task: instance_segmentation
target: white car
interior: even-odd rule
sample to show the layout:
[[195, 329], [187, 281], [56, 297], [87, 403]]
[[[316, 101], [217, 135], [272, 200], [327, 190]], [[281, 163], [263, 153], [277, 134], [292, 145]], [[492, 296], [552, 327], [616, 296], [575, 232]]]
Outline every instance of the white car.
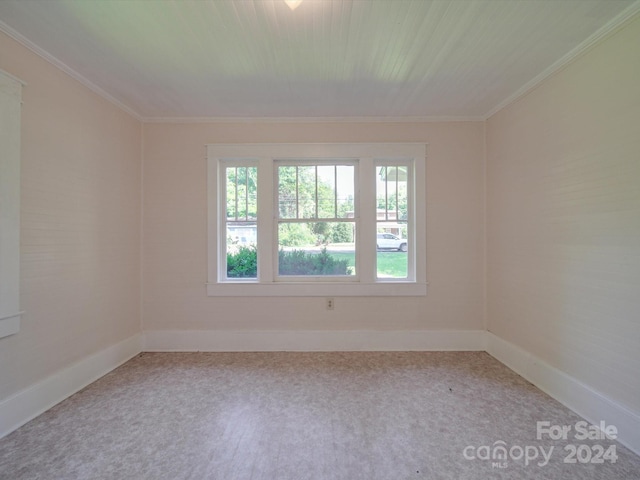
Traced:
[[395, 235], [388, 233], [377, 233], [377, 249], [379, 250], [390, 249], [405, 252], [407, 251], [407, 240], [400, 238]]

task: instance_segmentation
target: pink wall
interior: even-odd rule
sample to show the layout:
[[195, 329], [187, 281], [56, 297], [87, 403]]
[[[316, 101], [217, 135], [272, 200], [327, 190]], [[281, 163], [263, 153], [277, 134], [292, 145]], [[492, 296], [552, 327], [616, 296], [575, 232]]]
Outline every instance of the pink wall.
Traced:
[[633, 411], [640, 411], [640, 208], [640, 16], [524, 97], [491, 117], [487, 123], [487, 239], [488, 329]]
[[21, 258], [21, 306], [24, 311], [20, 333], [0, 340], [0, 400], [39, 381], [53, 373], [140, 331], [139, 311], [140, 281], [140, 204], [141, 124], [17, 42], [0, 33], [0, 67], [28, 83], [23, 90], [22, 133]]
[[[144, 331], [165, 330], [338, 330], [483, 329], [484, 187], [483, 183], [484, 127], [483, 122], [447, 123], [264, 123], [173, 124], [144, 124], [144, 192], [143, 327]], [[324, 298], [226, 298], [206, 296], [207, 266], [207, 198], [205, 145], [209, 143], [246, 143], [327, 142], [428, 142], [427, 179], [427, 245], [427, 274], [429, 289], [427, 297], [337, 298], [334, 311], [325, 311]]]

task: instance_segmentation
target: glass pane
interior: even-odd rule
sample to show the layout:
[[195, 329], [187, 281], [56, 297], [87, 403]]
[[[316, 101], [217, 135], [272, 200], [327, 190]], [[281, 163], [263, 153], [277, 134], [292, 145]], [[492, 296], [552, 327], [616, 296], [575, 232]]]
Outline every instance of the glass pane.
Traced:
[[297, 218], [316, 218], [316, 166], [301, 166], [296, 168], [298, 169], [298, 214]]
[[246, 184], [247, 176], [247, 167], [238, 167], [236, 170], [236, 191], [237, 195], [236, 202], [236, 210], [238, 219], [246, 219], [247, 209], [246, 201], [247, 197], [247, 188]]
[[289, 218], [287, 219], [297, 218], [297, 169], [293, 166], [280, 166], [278, 169], [278, 199], [279, 206], [278, 210], [279, 218]]
[[377, 221], [406, 221], [408, 217], [408, 211], [407, 166], [383, 166], [379, 167], [376, 186], [377, 210]]
[[278, 228], [278, 246], [279, 254], [278, 271], [281, 276], [291, 275], [302, 276], [351, 276], [356, 274], [355, 255], [355, 222], [306, 222], [304, 223], [279, 223]]
[[247, 220], [257, 220], [257, 167], [248, 167], [246, 170], [245, 186], [246, 196], [246, 204], [245, 211]]
[[233, 219], [237, 218], [236, 201], [236, 168], [226, 168], [226, 210], [228, 219]]
[[355, 218], [355, 203], [354, 199], [355, 195], [355, 167], [352, 165], [339, 165], [336, 167], [337, 171], [337, 206], [338, 210], [337, 214], [337, 218]]
[[254, 222], [229, 222], [227, 225], [227, 240], [226, 263], [227, 278], [257, 278], [257, 224]]
[[408, 257], [406, 252], [390, 251], [378, 251], [377, 256], [377, 278], [395, 278], [400, 279], [407, 278], [408, 272]]
[[336, 167], [333, 165], [321, 165], [317, 167], [318, 177], [318, 218], [336, 218], [336, 189], [335, 185], [336, 177]]
[[226, 205], [227, 219], [230, 221], [245, 220], [255, 220], [257, 217], [257, 167], [230, 167], [226, 169]]

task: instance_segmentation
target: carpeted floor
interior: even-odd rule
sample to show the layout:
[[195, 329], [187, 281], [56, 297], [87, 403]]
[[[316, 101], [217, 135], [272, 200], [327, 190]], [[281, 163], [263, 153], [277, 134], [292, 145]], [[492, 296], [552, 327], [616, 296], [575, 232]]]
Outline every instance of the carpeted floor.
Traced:
[[[613, 440], [588, 441], [574, 439], [575, 426], [581, 419], [485, 353], [467, 352], [280, 353], [143, 353], [0, 441], [0, 479], [14, 480], [27, 479], [272, 480], [304, 479], [351, 480], [494, 479], [640, 479], [640, 458]], [[538, 421], [573, 427], [567, 440], [536, 439]]]

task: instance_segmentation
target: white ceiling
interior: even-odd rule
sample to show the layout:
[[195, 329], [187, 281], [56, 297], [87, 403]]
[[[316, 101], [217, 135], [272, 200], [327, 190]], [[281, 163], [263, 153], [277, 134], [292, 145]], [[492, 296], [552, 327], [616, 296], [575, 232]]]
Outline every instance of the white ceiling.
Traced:
[[640, 11], [640, 1], [628, 0], [306, 0], [293, 12], [280, 0], [0, 0], [0, 28], [141, 119], [235, 117], [369, 117], [484, 118], [527, 89], [628, 17]]

